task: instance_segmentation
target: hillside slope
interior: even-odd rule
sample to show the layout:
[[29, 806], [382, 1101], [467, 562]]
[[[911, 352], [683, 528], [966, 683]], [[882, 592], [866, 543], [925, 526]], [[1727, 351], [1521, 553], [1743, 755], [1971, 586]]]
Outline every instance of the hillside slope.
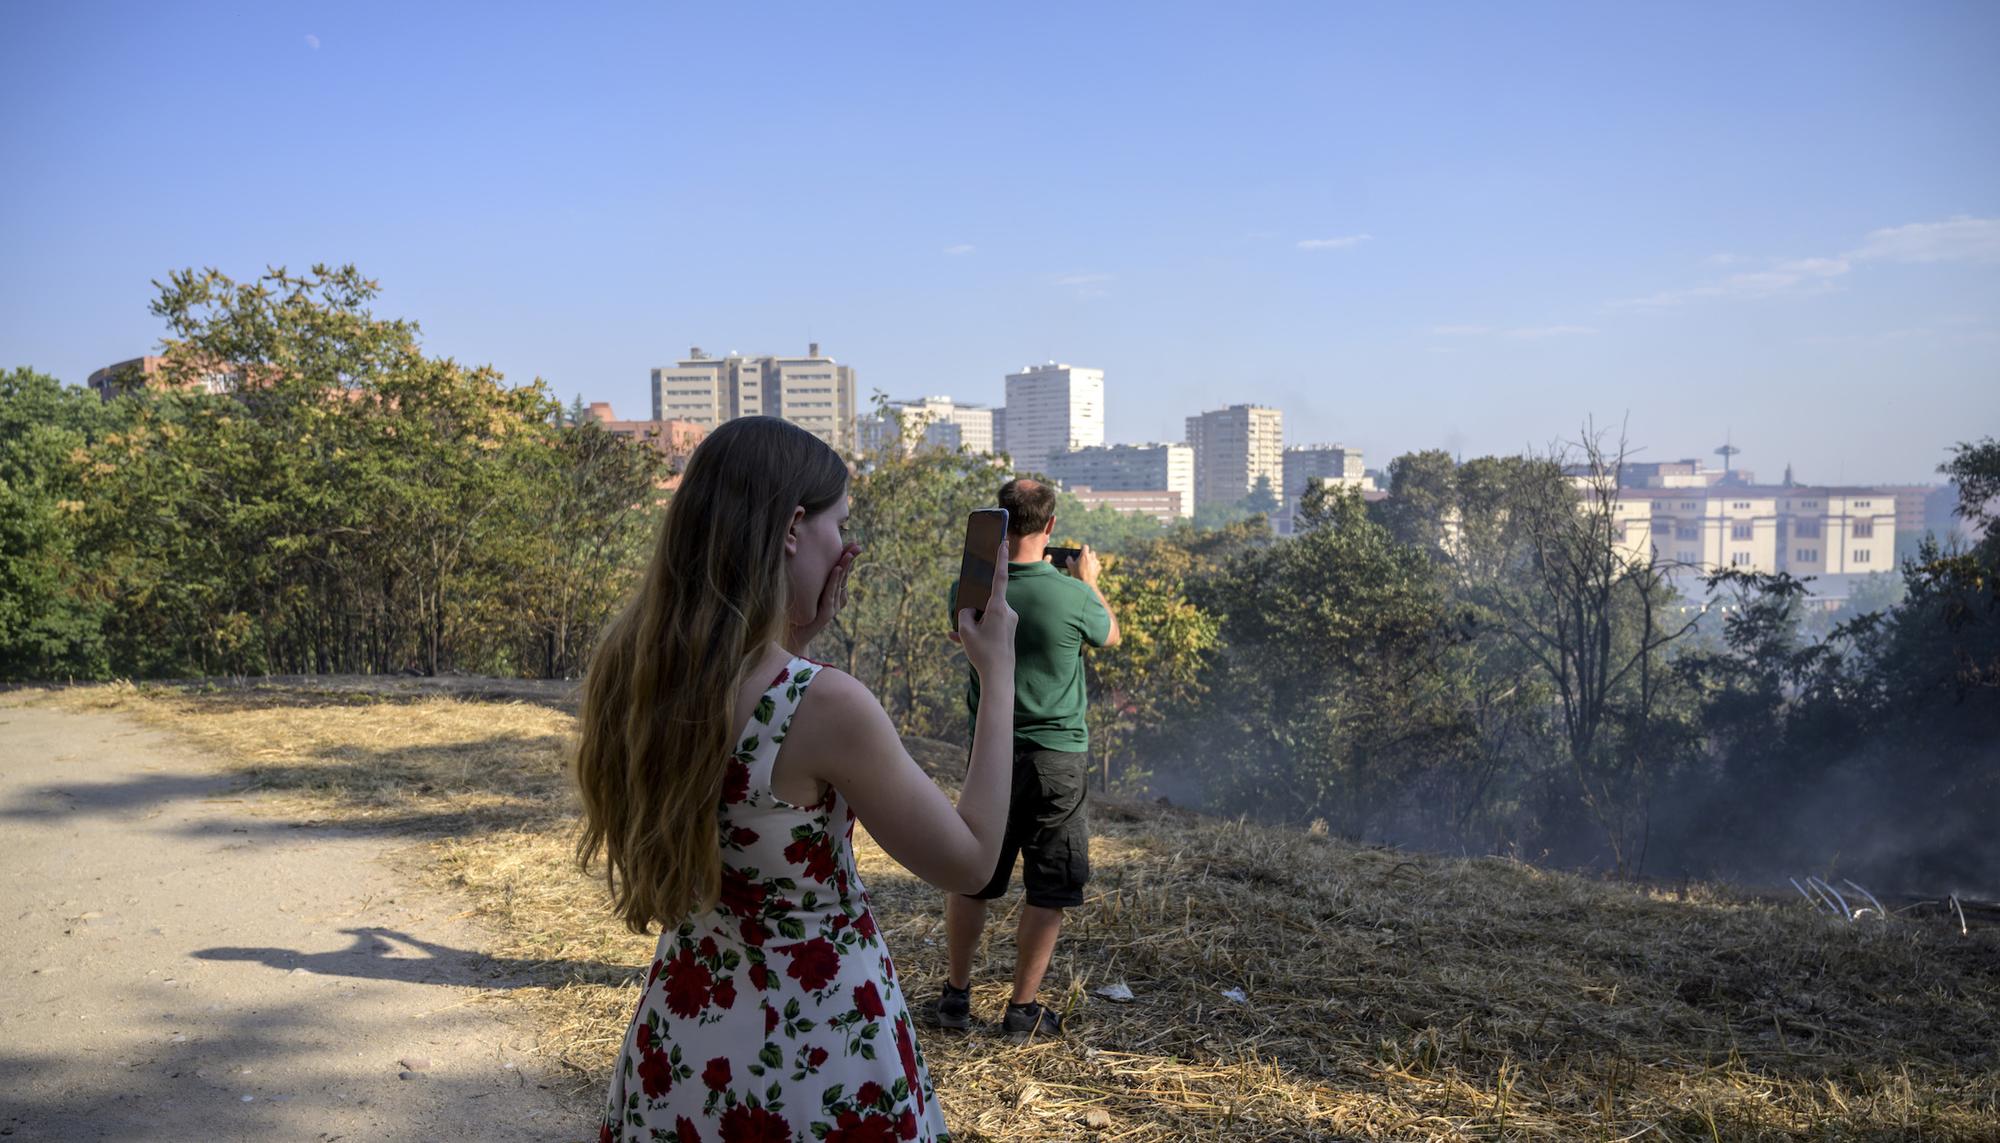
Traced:
[[[1911, 918], [1848, 925], [1796, 905], [1737, 899], [1723, 890], [1647, 891], [1492, 859], [1463, 860], [1361, 847], [1320, 836], [1147, 805], [1104, 803], [1095, 808], [1091, 900], [1073, 914], [1043, 998], [1072, 1012], [1068, 1039], [1015, 1046], [990, 1030], [1005, 998], [1016, 893], [998, 904], [973, 1002], [983, 1032], [928, 1032], [923, 1043], [954, 1130], [969, 1139], [1993, 1139], [2000, 1116], [2000, 933]], [[572, 719], [558, 707], [436, 698], [385, 702], [296, 688], [250, 692], [74, 692], [55, 701], [119, 704], [196, 738], [257, 786], [286, 793], [297, 816], [403, 832], [419, 843], [421, 875], [456, 888], [503, 937], [513, 964], [531, 964], [543, 986], [514, 992], [546, 1028], [544, 1050], [572, 1068], [581, 1113], [600, 1090], [652, 942], [623, 933], [602, 909], [600, 890], [567, 864], [571, 813], [561, 763]], [[934, 996], [944, 967], [940, 898], [857, 835], [857, 851], [882, 927], [913, 997]], [[947, 782], [959, 761], [955, 747], [916, 741], [911, 750]], [[1114, 1003], [1094, 990], [1123, 983], [1134, 998]]]

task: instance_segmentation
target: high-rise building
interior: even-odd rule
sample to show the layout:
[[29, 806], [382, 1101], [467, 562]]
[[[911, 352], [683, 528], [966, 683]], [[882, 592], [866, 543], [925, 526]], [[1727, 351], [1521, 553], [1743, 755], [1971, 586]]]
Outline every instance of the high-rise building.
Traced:
[[1194, 454], [1186, 443], [1163, 444], [1123, 444], [1075, 449], [1051, 457], [1044, 471], [1067, 489], [1082, 487], [1102, 493], [1162, 491], [1178, 494], [1178, 514], [1192, 516], [1194, 496]]
[[818, 343], [812, 343], [806, 356], [712, 357], [693, 346], [687, 358], [672, 366], [652, 369], [653, 420], [688, 420], [708, 430], [739, 416], [776, 415], [804, 427], [843, 453], [855, 449], [855, 370], [821, 354]]
[[994, 454], [998, 451], [995, 439], [995, 410], [980, 405], [959, 403], [949, 396], [928, 396], [923, 398], [888, 401], [888, 408], [901, 415], [902, 441], [896, 441], [896, 422], [891, 418], [869, 414], [858, 419], [857, 426], [858, 449], [863, 453], [874, 454], [895, 447], [934, 449], [951, 452], [962, 451], [974, 455]]
[[1314, 482], [1366, 490], [1373, 490], [1373, 482], [1367, 475], [1362, 451], [1335, 444], [1317, 444], [1289, 447], [1282, 451], [1282, 467], [1283, 477], [1281, 495], [1284, 505], [1294, 506]]
[[1253, 489], [1260, 477], [1268, 481], [1274, 496], [1282, 498], [1284, 485], [1282, 412], [1276, 408], [1244, 404], [1201, 413], [1186, 419], [1188, 442], [1193, 451], [1195, 466], [1195, 498], [1197, 505], [1239, 501]]
[[1017, 472], [1044, 472], [1053, 455], [1105, 443], [1103, 371], [1053, 363], [1029, 366], [1006, 377], [1005, 442]]

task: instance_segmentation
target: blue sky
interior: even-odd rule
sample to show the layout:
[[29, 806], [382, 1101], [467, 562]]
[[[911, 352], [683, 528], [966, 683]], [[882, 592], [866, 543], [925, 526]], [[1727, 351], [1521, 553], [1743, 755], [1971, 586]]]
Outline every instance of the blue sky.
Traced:
[[250, 277], [268, 263], [355, 262], [384, 285], [378, 312], [419, 320], [428, 348], [645, 415], [648, 371], [698, 344], [712, 351], [797, 352], [811, 339], [858, 369], [863, 389], [998, 402], [1005, 372], [1048, 358], [1104, 368], [1113, 440], [1179, 439], [1186, 414], [1242, 400], [1283, 407], [1289, 441], [1356, 444], [1375, 465], [1416, 447], [1511, 453], [1629, 418], [1631, 442], [1652, 459], [1705, 453], [1730, 433], [1758, 474], [1846, 482], [1928, 479], [1952, 441], [2000, 429], [2000, 3], [1744, 4], [718, 5], [12, 4], [0, 16], [0, 366], [31, 365], [71, 381], [158, 342], [149, 281], [192, 264]]

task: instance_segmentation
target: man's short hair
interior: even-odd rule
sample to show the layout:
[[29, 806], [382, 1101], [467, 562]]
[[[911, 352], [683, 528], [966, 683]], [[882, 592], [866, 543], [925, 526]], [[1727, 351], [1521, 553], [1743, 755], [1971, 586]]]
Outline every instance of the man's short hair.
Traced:
[[1030, 536], [1046, 530], [1055, 515], [1057, 496], [1055, 489], [1046, 483], [1026, 478], [1017, 478], [1004, 484], [997, 494], [998, 505], [1009, 511], [1009, 533], [1016, 536]]

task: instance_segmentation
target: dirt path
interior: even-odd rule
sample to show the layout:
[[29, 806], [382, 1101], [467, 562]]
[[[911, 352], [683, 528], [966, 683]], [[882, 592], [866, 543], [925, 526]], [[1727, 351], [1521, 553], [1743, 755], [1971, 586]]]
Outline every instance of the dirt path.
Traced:
[[479, 951], [482, 937], [447, 900], [414, 890], [384, 857], [388, 839], [264, 816], [187, 745], [122, 716], [0, 705], [0, 1110], [0, 1138], [64, 1140], [572, 1140], [595, 1131], [560, 1100], [528, 1048], [529, 1030], [505, 1024], [498, 1005], [479, 1001], [516, 983]]

